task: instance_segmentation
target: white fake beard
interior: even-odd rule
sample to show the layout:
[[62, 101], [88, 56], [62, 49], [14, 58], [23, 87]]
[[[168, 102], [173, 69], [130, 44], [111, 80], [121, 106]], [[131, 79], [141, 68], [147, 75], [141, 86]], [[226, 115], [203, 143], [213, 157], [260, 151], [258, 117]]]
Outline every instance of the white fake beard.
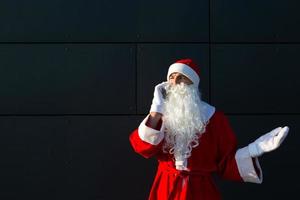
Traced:
[[204, 121], [203, 112], [201, 108], [201, 95], [197, 87], [193, 85], [188, 85], [181, 83], [182, 84], [170, 85], [166, 86], [166, 93], [167, 97], [165, 103], [164, 124], [166, 129], [165, 134], [165, 142], [163, 146], [163, 150], [167, 153], [174, 154], [175, 160], [183, 160], [191, 156], [192, 147], [193, 148], [199, 145], [199, 138], [201, 134], [205, 132], [206, 122]]

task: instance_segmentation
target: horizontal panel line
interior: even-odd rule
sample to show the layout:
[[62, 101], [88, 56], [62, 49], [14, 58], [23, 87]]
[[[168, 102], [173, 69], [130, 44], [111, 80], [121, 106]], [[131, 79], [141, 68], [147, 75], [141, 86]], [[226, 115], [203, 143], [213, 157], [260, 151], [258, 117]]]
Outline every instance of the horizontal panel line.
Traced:
[[0, 46], [2, 44], [293, 44], [297, 45], [300, 44], [300, 42], [177, 42], [179, 41], [173, 42], [150, 42], [144, 41], [146, 42], [0, 42]]
[[150, 44], [178, 44], [176, 43], [180, 44], [184, 43], [191, 44], [207, 44], [210, 42], [0, 42], [0, 44]]
[[[0, 117], [21, 117], [25, 116], [32, 117], [50, 117], [54, 116], [55, 117], [74, 116], [144, 116], [148, 114], [0, 114]], [[226, 113], [225, 111], [225, 115], [240, 116], [265, 116], [286, 115], [290, 115], [295, 116], [299, 115], [300, 117], [300, 113]]]
[[300, 115], [300, 113], [227, 113], [225, 112], [226, 115], [236, 115], [245, 116], [243, 115], [248, 116], [252, 116], [256, 115], [254, 116], [260, 115], [264, 116], [265, 115]]
[[211, 44], [293, 44], [297, 45], [300, 44], [300, 42], [211, 42]]
[[0, 117], [21, 117], [25, 116], [32, 117], [50, 117], [54, 116], [55, 117], [73, 116], [144, 116], [147, 114], [0, 114]]

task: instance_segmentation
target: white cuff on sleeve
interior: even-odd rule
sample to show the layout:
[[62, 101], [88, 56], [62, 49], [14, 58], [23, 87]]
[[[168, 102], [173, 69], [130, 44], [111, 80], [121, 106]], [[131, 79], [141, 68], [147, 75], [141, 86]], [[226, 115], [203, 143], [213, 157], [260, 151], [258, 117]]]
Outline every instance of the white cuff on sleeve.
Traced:
[[257, 157], [254, 158], [255, 162], [256, 165], [260, 173], [260, 178], [256, 172], [252, 159], [249, 152], [248, 146], [237, 150], [235, 157], [237, 164], [239, 172], [243, 180], [246, 182], [258, 183], [258, 184], [262, 183], [263, 178], [262, 173], [262, 171]]
[[154, 129], [147, 126], [146, 127], [146, 123], [149, 117], [149, 114], [141, 123], [138, 128], [138, 132], [139, 136], [141, 139], [142, 140], [153, 145], [157, 145], [158, 144], [162, 141], [164, 137], [163, 128], [163, 123], [160, 131]]

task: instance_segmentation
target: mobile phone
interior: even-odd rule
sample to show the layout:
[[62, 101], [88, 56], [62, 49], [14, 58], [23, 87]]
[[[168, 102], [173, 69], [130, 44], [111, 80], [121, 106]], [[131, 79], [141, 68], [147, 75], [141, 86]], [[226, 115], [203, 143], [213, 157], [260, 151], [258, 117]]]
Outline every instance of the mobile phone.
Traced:
[[166, 93], [166, 89], [164, 88], [162, 88], [161, 91], [163, 98], [166, 99], [167, 94]]

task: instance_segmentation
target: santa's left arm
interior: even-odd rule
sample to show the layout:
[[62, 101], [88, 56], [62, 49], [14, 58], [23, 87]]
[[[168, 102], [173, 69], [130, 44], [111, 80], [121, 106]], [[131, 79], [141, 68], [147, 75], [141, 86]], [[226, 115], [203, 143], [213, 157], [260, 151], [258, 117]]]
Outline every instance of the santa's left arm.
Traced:
[[219, 140], [218, 144], [219, 148], [218, 165], [218, 173], [221, 177], [226, 179], [240, 181], [256, 183], [262, 183], [263, 175], [258, 158], [258, 157], [267, 152], [273, 151], [278, 148], [288, 134], [289, 128], [285, 127], [283, 128], [279, 127], [260, 137], [256, 140], [245, 147], [236, 150], [237, 142], [235, 135], [226, 116], [222, 113], [219, 117], [218, 124], [220, 134], [219, 135]]
[[258, 157], [262, 155], [267, 152], [273, 151], [279, 147], [286, 137], [290, 129], [287, 126], [283, 127], [279, 127], [265, 134], [247, 146], [237, 150], [235, 157], [237, 164], [239, 172], [244, 181], [247, 182], [262, 183], [262, 171], [258, 159]]

